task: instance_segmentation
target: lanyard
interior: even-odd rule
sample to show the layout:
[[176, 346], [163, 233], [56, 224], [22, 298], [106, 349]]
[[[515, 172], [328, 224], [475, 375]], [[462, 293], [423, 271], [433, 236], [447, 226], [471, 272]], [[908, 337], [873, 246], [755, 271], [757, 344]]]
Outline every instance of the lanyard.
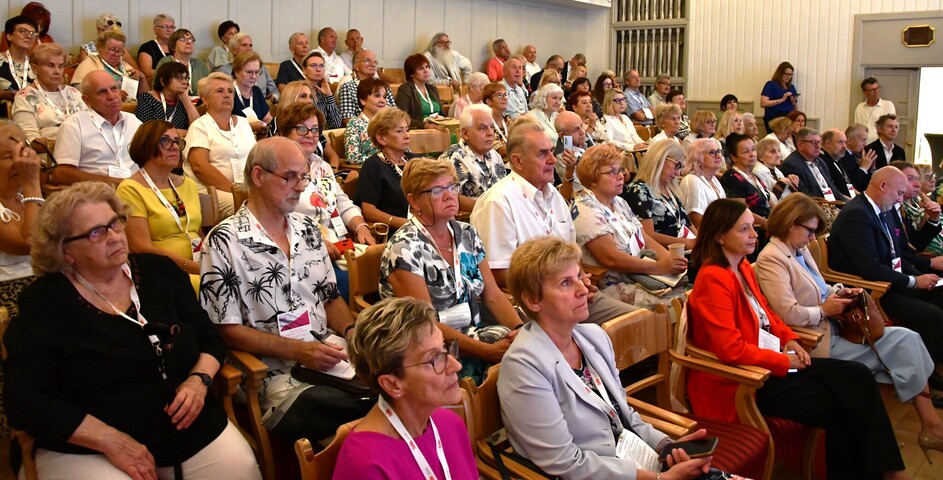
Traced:
[[808, 166], [813, 174], [820, 188], [823, 192], [828, 189], [828, 184], [821, 172], [818, 168], [817, 164], [813, 161], [812, 163], [808, 164]]
[[171, 111], [168, 113], [167, 105], [164, 94], [161, 92], [159, 92], [160, 98], [163, 109], [165, 119], [169, 122], [171, 122], [171, 120], [175, 114], [178, 106], [180, 104], [181, 100], [178, 99], [178, 102], [173, 106]]
[[233, 158], [239, 158], [239, 152], [238, 145], [235, 139], [236, 138], [235, 125], [231, 114], [229, 117], [229, 123], [230, 129], [228, 135], [221, 129], [215, 120], [212, 122], [222, 136], [226, 137], [231, 142], [233, 149]]
[[290, 61], [294, 67], [302, 77], [302, 78], [306, 78], [305, 77], [303, 70], [299, 64], [292, 58]]
[[708, 178], [700, 174], [695, 174], [695, 176], [708, 185], [714, 192], [716, 196], [715, 200], [721, 198], [721, 193], [714, 183], [715, 180], [712, 178]]
[[419, 94], [421, 101], [432, 106], [432, 103], [430, 95], [427, 90], [425, 96], [423, 93], [421, 89], [420, 89], [417, 84], [416, 89], [418, 94]]
[[[119, 129], [115, 128], [116, 126], [112, 126], [112, 131], [114, 134], [114, 139], [117, 145], [112, 146], [107, 137], [101, 125], [96, 122], [94, 116], [89, 112], [88, 114], [93, 123], [97, 128], [108, 146], [116, 154], [116, 165], [121, 166], [120, 155], [121, 145], [123, 144], [124, 134], [124, 128], [127, 123], [122, 123], [122, 127]], [[119, 121], [123, 122], [124, 118], [120, 117]]]
[[733, 166], [733, 170], [737, 172], [746, 179], [748, 183], [768, 200], [770, 196], [764, 183], [757, 177], [751, 174], [748, 174], [737, 167]]
[[[162, 58], [167, 55], [167, 54], [160, 45], [159, 41], [155, 38], [154, 42], [161, 54], [161, 58]], [[152, 60], [152, 61], [156, 66], [156, 61]], [[159, 62], [159, 59], [155, 59], [158, 60]]]
[[881, 212], [877, 214], [883, 226], [888, 239], [891, 251], [891, 258], [897, 258], [897, 254], [893, 237], [890, 232], [889, 227], [885, 219], [885, 212]]
[[174, 56], [172, 57], [175, 62], [180, 63], [185, 65], [187, 69], [188, 76], [192, 79], [192, 69], [191, 64], [189, 61], [186, 63], [182, 62], [179, 60]]
[[[464, 279], [461, 274], [458, 246], [459, 242], [455, 235], [450, 223], [447, 223], [447, 228], [453, 239], [453, 243], [455, 246], [452, 265], [454, 278], [456, 297], [462, 298], [464, 291]], [[436, 248], [436, 251], [442, 260], [445, 261], [445, 259], [436, 243], [435, 239], [432, 235], [416, 216], [412, 216], [411, 219], [412, 222], [422, 234], [429, 238], [432, 243]]]
[[[397, 432], [407, 444], [414, 459], [423, 473], [424, 480], [436, 480], [437, 478], [418, 446], [411, 436], [394, 410], [381, 395], [378, 400], [378, 405], [380, 409]], [[437, 455], [446, 479], [450, 480], [451, 476], [440, 437], [436, 425], [430, 416], [429, 421], [429, 425], [432, 430], [434, 435]]]
[[245, 101], [235, 81], [233, 81], [233, 86], [241, 104], [245, 105], [249, 108], [254, 110], [253, 106], [254, 98], [254, 92], [250, 89], [250, 94], [248, 103], [247, 105]]
[[61, 107], [49, 98], [45, 92], [43, 87], [38, 78], [34, 81], [35, 85], [35, 89], [38, 90], [43, 99], [49, 104], [59, 113], [64, 117], [67, 117], [73, 113], [70, 107], [70, 102], [71, 98], [61, 85], [58, 86], [58, 91], [62, 97], [65, 108], [64, 112]]
[[11, 77], [12, 77], [17, 86], [17, 91], [28, 85], [28, 79], [30, 71], [29, 60], [27, 55], [24, 59], [23, 68], [23, 76], [22, 81], [17, 78], [15, 65], [12, 56], [12, 54], [9, 49], [5, 54], [10, 66]]
[[[585, 391], [611, 419], [624, 429], [621, 419], [611, 401], [607, 390], [600, 377], [588, 359], [584, 356], [583, 360], [591, 377], [593, 383], [596, 387], [598, 394], [594, 393], [590, 388], [584, 384]], [[605, 405], [600, 405], [598, 400], [602, 400]]]
[[106, 62], [101, 58], [99, 58], [100, 62], [102, 63], [103, 67], [112, 72], [120, 77], [125, 77], [128, 75], [124, 71], [124, 69], [119, 60], [119, 68], [117, 69], [112, 66]]
[[[146, 170], [142, 168], [140, 171], [144, 179], [163, 206], [169, 210], [171, 215], [182, 232], [189, 237], [190, 218], [188, 213], [184, 214], [186, 215], [187, 225], [185, 230], [182, 225], [180, 219], [175, 207], [171, 205], [157, 187]], [[170, 184], [170, 188], [181, 202], [183, 201], [179, 194], [174, 187], [172, 179], [168, 179], [168, 183]]]
[[[613, 208], [602, 204], [595, 196], [591, 190], [585, 189], [582, 194], [592, 196], [593, 200], [599, 207], [607, 221], [613, 227], [613, 231], [623, 242], [629, 250], [631, 255], [637, 255], [645, 246], [641, 224], [636, 227], [633, 233], [629, 233], [630, 227], [635, 227], [636, 225], [622, 215]], [[634, 244], [631, 240], [635, 240]]]

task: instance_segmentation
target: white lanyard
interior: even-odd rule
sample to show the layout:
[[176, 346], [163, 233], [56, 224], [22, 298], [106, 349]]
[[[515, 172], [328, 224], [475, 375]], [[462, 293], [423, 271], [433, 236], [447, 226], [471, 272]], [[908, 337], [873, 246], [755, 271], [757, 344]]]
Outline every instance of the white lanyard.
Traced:
[[[241, 104], [246, 105], [246, 103], [235, 81], [233, 81], [233, 86]], [[247, 107], [254, 110], [253, 107], [254, 97], [254, 93], [250, 86], [250, 93], [248, 102]]]
[[716, 197], [715, 199], [719, 199], [721, 197], [721, 193], [713, 182], [715, 181], [699, 174], [695, 174], [695, 176], [708, 185], [715, 193]]
[[[464, 279], [461, 274], [459, 248], [458, 250], [459, 241], [456, 237], [450, 223], [447, 223], [447, 228], [453, 239], [453, 243], [455, 247], [453, 254], [453, 271], [456, 295], [456, 298], [461, 298], [464, 292]], [[444, 262], [445, 259], [436, 243], [435, 239], [432, 235], [416, 216], [412, 216], [410, 219], [421, 233], [430, 239], [440, 257]]]
[[229, 122], [230, 128], [228, 136], [224, 132], [218, 125], [215, 120], [212, 122], [222, 136], [227, 137], [230, 141], [232, 145], [233, 149], [233, 158], [239, 158], [239, 152], [238, 145], [235, 140], [236, 135], [235, 130], [235, 125], [233, 119], [231, 114], [229, 117]]
[[17, 90], [21, 89], [28, 85], [28, 79], [30, 71], [29, 60], [28, 56], [24, 56], [24, 69], [22, 81], [17, 78], [15, 65], [12, 57], [12, 53], [8, 49], [6, 56], [10, 66], [11, 77], [12, 77], [17, 86]]
[[[617, 215], [614, 209], [601, 204], [592, 192], [587, 189], [585, 194], [589, 195], [593, 195], [594, 199], [600, 206], [606, 219], [613, 227], [614, 232], [620, 237], [633, 255], [637, 255], [645, 246], [644, 239], [642, 235], [642, 227], [639, 225], [632, 234], [628, 234], [628, 229], [635, 226], [632, 222], [625, 218], [621, 214]], [[635, 245], [632, 244], [632, 240], [635, 240]]]
[[[95, 118], [91, 113], [88, 113], [89, 117], [100, 133], [105, 141], [115, 154], [116, 156], [116, 165], [121, 166], [120, 156], [119, 154], [123, 140], [124, 135], [123, 133], [126, 123], [122, 123], [122, 127], [120, 129], [114, 128], [117, 126], [112, 126], [112, 130], [114, 133], [114, 139], [117, 145], [112, 146], [100, 124], [96, 123]], [[119, 121], [123, 122], [123, 117], [119, 117]]]
[[176, 112], [177, 107], [180, 103], [182, 101], [178, 99], [178, 102], [174, 105], [172, 110], [168, 113], [167, 105], [164, 94], [161, 92], [159, 92], [160, 98], [163, 109], [165, 119], [170, 122]]
[[[161, 58], [162, 58], [167, 55], [167, 54], [160, 45], [159, 41], [156, 38], [154, 41], [157, 47], [161, 54]], [[156, 61], [153, 61], [155, 60], [159, 60], [158, 58], [151, 61], [156, 65]]]
[[598, 391], [598, 395], [584, 383], [584, 387], [588, 395], [595, 400], [598, 399], [603, 401], [605, 405], [599, 405], [597, 400], [597, 406], [604, 407], [603, 410], [610, 418], [620, 426], [624, 428], [620, 417], [617, 413], [609, 397], [608, 392], [600, 377], [584, 354], [583, 361], [590, 374], [593, 383]]
[[423, 93], [421, 89], [420, 89], [417, 84], [416, 89], [420, 97], [421, 101], [425, 102], [425, 103], [430, 105], [431, 108], [432, 104], [431, 98], [427, 90], [425, 96]]
[[673, 194], [669, 191], [667, 198], [664, 196], [659, 195], [665, 204], [666, 209], [669, 214], [676, 219], [676, 225], [679, 231], [679, 235], [683, 233], [681, 228], [684, 227], [681, 217], [681, 207], [676, 203], [676, 199]]
[[741, 174], [747, 181], [749, 183], [761, 194], [769, 201], [769, 194], [764, 183], [757, 177], [751, 174], [746, 173], [734, 165], [733, 170]]
[[[189, 237], [190, 218], [188, 213], [184, 214], [186, 215], [187, 225], [185, 230], [181, 222], [179, 216], [175, 207], [171, 205], [169, 201], [162, 194], [147, 172], [142, 168], [140, 172], [147, 183], [164, 207], [168, 209], [180, 230]], [[184, 202], [174, 187], [172, 179], [168, 179], [168, 181], [170, 188], [181, 202]]]
[[102, 63], [103, 67], [112, 72], [120, 77], [125, 77], [128, 75], [124, 71], [124, 69], [119, 60], [119, 69], [116, 69], [109, 64], [101, 58], [99, 58], [100, 62]]
[[[436, 480], [437, 478], [435, 474], [415, 442], [392, 407], [391, 407], [381, 395], [378, 400], [378, 406], [390, 423], [401, 437], [407, 444], [414, 459], [423, 473], [423, 480]], [[429, 421], [429, 425], [433, 432], [435, 440], [436, 452], [446, 480], [450, 480], [451, 476], [440, 437], [436, 425], [430, 416]]]
[[[518, 92], [519, 85], [511, 88], [510, 93], [515, 96], [515, 101], [519, 104], [517, 110], [523, 112], [526, 108], [526, 96], [522, 93]], [[520, 93], [520, 97], [516, 96]]]
[[67, 117], [73, 113], [71, 110], [69, 100], [71, 99], [61, 85], [58, 86], [58, 90], [63, 99], [63, 101], [65, 108], [64, 112], [61, 107], [49, 98], [45, 92], [43, 87], [38, 78], [34, 81], [35, 87], [46, 102], [51, 105], [54, 109], [64, 117]]
[[821, 172], [818, 168], [817, 164], [813, 161], [814, 162], [808, 165], [814, 176], [820, 188], [823, 192], [828, 189], [828, 184]]
[[180, 63], [185, 65], [187, 69], [188, 77], [192, 78], [192, 69], [191, 65], [189, 61], [186, 63], [182, 62], [179, 60], [174, 56], [172, 57], [175, 62]]
[[291, 61], [292, 64], [298, 72], [302, 77], [302, 78], [306, 78], [305, 77], [303, 70], [299, 64], [292, 58]]
[[503, 120], [505, 119], [502, 117], [501, 125], [499, 126], [498, 127], [497, 122], [494, 122], [495, 128], [496, 131], [501, 134], [502, 138], [506, 141], [508, 133], [507, 130], [507, 122]]

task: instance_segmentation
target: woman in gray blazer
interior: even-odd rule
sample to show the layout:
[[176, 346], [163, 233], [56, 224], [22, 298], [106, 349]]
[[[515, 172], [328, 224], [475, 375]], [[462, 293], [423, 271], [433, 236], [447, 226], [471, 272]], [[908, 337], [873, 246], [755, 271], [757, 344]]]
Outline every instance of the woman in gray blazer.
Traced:
[[[728, 478], [721, 472], [710, 469], [710, 457], [691, 460], [683, 450], [674, 449], [667, 459], [668, 470], [662, 475], [662, 465], [657, 462], [658, 453], [672, 440], [646, 422], [627, 404], [615, 365], [611, 341], [598, 325], [579, 323], [588, 317], [588, 292], [580, 272], [580, 248], [555, 237], [542, 237], [523, 243], [512, 255], [508, 276], [509, 287], [517, 302], [533, 320], [525, 325], [503, 358], [497, 384], [503, 421], [512, 447], [549, 475], [565, 479], [662, 479]], [[617, 444], [633, 442], [647, 455], [617, 457]], [[706, 430], [699, 430], [680, 441], [706, 437]]]
[[943, 399], [931, 397], [927, 380], [934, 368], [934, 363], [918, 333], [903, 327], [886, 327], [883, 336], [874, 343], [880, 357], [866, 344], [851, 343], [840, 336], [837, 323], [831, 318], [842, 312], [851, 300], [841, 298], [860, 289], [828, 288], [806, 246], [825, 230], [825, 215], [812, 199], [802, 193], [794, 193], [782, 199], [769, 216], [767, 227], [772, 239], [759, 255], [755, 267], [758, 282], [770, 305], [786, 324], [818, 329], [827, 335], [811, 355], [859, 362], [869, 367], [879, 383], [892, 384], [901, 402], [912, 402], [921, 422], [918, 444], [926, 452], [931, 449], [943, 450], [943, 424], [934, 407], [943, 407]]

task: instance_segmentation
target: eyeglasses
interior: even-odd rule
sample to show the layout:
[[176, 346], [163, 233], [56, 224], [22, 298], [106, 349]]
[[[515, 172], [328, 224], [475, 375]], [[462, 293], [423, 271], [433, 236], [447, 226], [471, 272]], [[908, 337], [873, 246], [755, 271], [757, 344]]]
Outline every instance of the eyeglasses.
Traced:
[[502, 92], [504, 93], [497, 93], [493, 95], [494, 98], [501, 99], [505, 99], [509, 98], [509, 94], [506, 92]]
[[286, 185], [293, 188], [300, 185], [300, 186], [305, 187], [311, 182], [311, 177], [307, 174], [299, 175], [295, 175], [288, 177], [263, 167], [259, 167], [263, 170], [282, 179], [286, 182]]
[[412, 367], [423, 365], [431, 365], [436, 374], [442, 374], [446, 371], [448, 363], [448, 358], [451, 357], [458, 360], [459, 350], [459, 345], [457, 341], [453, 340], [448, 343], [445, 351], [437, 353], [433, 356], [433, 358], [427, 361], [404, 366], [397, 369], [397, 370], [401, 370]]
[[174, 25], [159, 25], [154, 27], [157, 28], [163, 29], [169, 31], [175, 31], [177, 27]]
[[799, 226], [806, 230], [807, 233], [809, 237], [813, 237], [816, 235], [816, 231], [817, 229], [809, 227], [800, 223], [796, 223], [795, 225]]
[[37, 31], [33, 31], [22, 27], [16, 30], [19, 34], [25, 37], [32, 38], [38, 35]]
[[110, 48], [106, 49], [106, 52], [112, 55], [118, 55], [123, 54], [124, 50], [124, 48]]
[[798, 141], [808, 143], [815, 147], [817, 147], [820, 145], [821, 141], [819, 140], [809, 140], [801, 139]]
[[122, 215], [115, 215], [107, 224], [96, 226], [87, 231], [86, 233], [66, 238], [61, 242], [64, 244], [79, 240], [87, 239], [93, 243], [98, 243], [104, 240], [107, 234], [108, 230], [110, 230], [116, 233], [120, 233], [124, 231], [126, 226], [126, 217]]
[[243, 73], [250, 76], [259, 76], [261, 73], [261, 69], [259, 70], [243, 70]]
[[377, 60], [369, 59], [362, 59], [361, 58], [360, 63], [363, 63], [369, 66], [370, 65], [377, 65], [378, 63], [378, 61]]
[[935, 174], [930, 174], [928, 175], [924, 175], [923, 178], [926, 181], [934, 180], [936, 178]]
[[705, 125], [716, 125], [717, 123], [717, 121], [715, 120], [709, 120], [704, 122]]
[[615, 176], [621, 176], [626, 174], [627, 172], [625, 168], [619, 167], [621, 168], [617, 168], [607, 171], [600, 172], [601, 174]]
[[325, 64], [324, 64], [311, 63], [306, 66], [307, 68], [311, 68], [315, 70], [321, 70], [325, 69]]
[[452, 194], [457, 194], [460, 188], [460, 183], [452, 183], [448, 185], [433, 187], [429, 189], [418, 192], [421, 194], [428, 193], [434, 198], [441, 198], [446, 191]]
[[171, 77], [172, 79], [177, 80], [183, 82], [188, 82], [192, 79], [189, 75], [185, 74], [179, 74]]
[[119, 21], [111, 20], [107, 20], [106, 23], [107, 26], [111, 27], [113, 26], [122, 27], [122, 23]]
[[618, 98], [614, 98], [612, 101], [615, 103], [622, 104], [620, 103], [624, 103], [628, 100], [624, 97], [620, 97]]
[[436, 44], [439, 45], [443, 45], [450, 46], [452, 43], [452, 41], [448, 40], [446, 41], [437, 41]]
[[160, 145], [163, 149], [168, 150], [175, 144], [181, 152], [186, 146], [186, 142], [183, 138], [177, 137], [172, 138], [165, 135], [160, 137], [159, 142]]
[[303, 125], [297, 125], [293, 127], [296, 133], [300, 136], [306, 136], [309, 132], [316, 136], [320, 133], [321, 130], [319, 126], [310, 127]]
[[182, 42], [186, 44], [195, 44], [196, 41], [194, 37], [185, 36], [178, 39], [179, 42]]
[[863, 91], [866, 93], [880, 91], [881, 89], [881, 87], [874, 87], [876, 88], [866, 89]]
[[722, 155], [722, 153], [723, 153], [721, 149], [710, 149], [712, 150], [708, 150], [705, 152], [711, 156], [717, 157]]
[[671, 158], [666, 158], [667, 163], [668, 162], [672, 162], [673, 164], [673, 170], [678, 171], [682, 170], [683, 166], [682, 162], [680, 160], [676, 160]]

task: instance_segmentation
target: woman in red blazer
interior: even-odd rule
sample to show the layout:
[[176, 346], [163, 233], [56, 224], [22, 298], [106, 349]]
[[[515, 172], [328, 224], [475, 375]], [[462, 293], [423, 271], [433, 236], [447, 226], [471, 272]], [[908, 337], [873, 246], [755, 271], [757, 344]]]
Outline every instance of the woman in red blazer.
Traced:
[[[769, 369], [771, 375], [756, 395], [757, 406], [764, 415], [784, 418], [826, 430], [827, 474], [829, 479], [908, 478], [892, 428], [873, 377], [868, 369], [860, 363], [824, 358], [812, 359], [797, 341], [797, 337], [774, 312], [763, 296], [749, 262], [744, 258], [756, 249], [757, 235], [753, 228], [753, 217], [745, 204], [737, 200], [721, 199], [714, 202], [707, 208], [691, 260], [697, 271], [693, 291], [687, 304], [692, 345], [713, 352], [725, 363], [753, 365]], [[726, 421], [737, 421], [734, 400], [737, 383], [709, 374], [693, 371], [688, 374], [688, 397], [695, 415]]]

